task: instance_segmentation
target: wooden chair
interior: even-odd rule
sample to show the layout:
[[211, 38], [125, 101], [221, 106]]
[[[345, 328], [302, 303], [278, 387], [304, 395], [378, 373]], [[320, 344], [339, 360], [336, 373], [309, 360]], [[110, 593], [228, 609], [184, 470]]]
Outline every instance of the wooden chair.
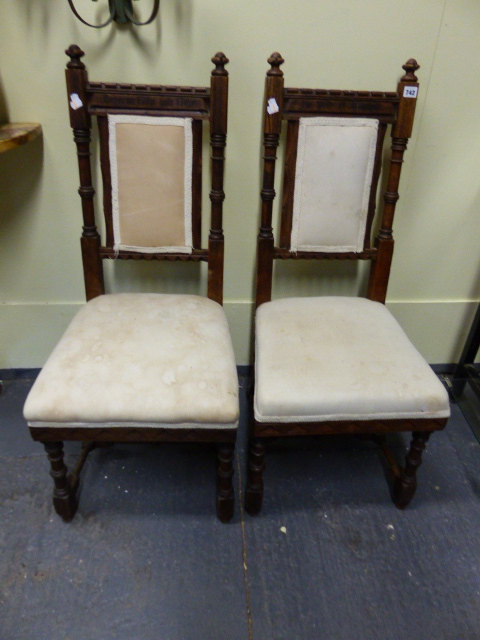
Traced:
[[[272, 437], [333, 434], [369, 434], [380, 442], [393, 471], [392, 499], [398, 508], [406, 507], [415, 493], [417, 469], [430, 432], [444, 428], [449, 415], [448, 394], [384, 305], [393, 251], [392, 227], [403, 155], [412, 130], [418, 88], [415, 59], [407, 62], [396, 92], [338, 91], [284, 88], [281, 54], [275, 53], [267, 60], [271, 66], [266, 78], [264, 134], [264, 164], [261, 223], [257, 257], [254, 418], [251, 428], [246, 504], [247, 512], [255, 515], [262, 506], [265, 444]], [[366, 298], [334, 297], [287, 298], [272, 301], [273, 260], [301, 260], [370, 260], [370, 273]], [[287, 128], [279, 244], [275, 246], [272, 225], [276, 152], [284, 120]], [[392, 150], [379, 232], [372, 247], [371, 238], [386, 127], [391, 126]], [[385, 433], [413, 430], [413, 437], [404, 468], [398, 467], [385, 445]]]
[[[32, 437], [45, 445], [54, 482], [53, 505], [64, 521], [71, 521], [77, 507], [75, 496], [79, 474], [88, 451], [94, 446], [114, 442], [210, 442], [218, 444], [217, 515], [226, 523], [234, 513], [233, 458], [239, 412], [237, 375], [232, 344], [222, 303], [224, 241], [222, 225], [224, 154], [227, 126], [228, 60], [222, 52], [215, 55], [210, 87], [154, 86], [89, 82], [80, 47], [73, 45], [66, 52], [69, 57], [66, 73], [70, 118], [77, 146], [84, 227], [81, 242], [87, 302], [72, 322], [42, 370], [27, 399], [24, 410]], [[103, 259], [208, 262], [208, 296], [149, 293], [105, 294], [102, 264]], [[89, 147], [92, 115], [98, 119], [106, 240], [103, 246], [96, 227]], [[212, 153], [211, 228], [206, 249], [201, 244], [202, 132], [204, 120], [209, 122]], [[63, 443], [67, 439], [85, 443], [77, 466], [69, 476], [63, 460]]]

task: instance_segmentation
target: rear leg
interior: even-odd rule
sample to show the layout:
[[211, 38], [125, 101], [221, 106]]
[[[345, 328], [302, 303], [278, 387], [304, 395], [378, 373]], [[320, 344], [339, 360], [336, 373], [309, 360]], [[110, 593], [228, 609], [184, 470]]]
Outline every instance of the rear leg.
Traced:
[[64, 462], [63, 442], [46, 442], [44, 445], [51, 467], [50, 474], [54, 481], [53, 503], [56, 513], [66, 522], [70, 522], [73, 518], [77, 509], [77, 505], [74, 492], [67, 477], [68, 470]]
[[234, 513], [234, 500], [233, 477], [234, 471], [233, 467], [234, 451], [235, 443], [223, 443], [218, 446], [217, 490], [217, 495], [216, 499], [217, 509], [217, 517], [224, 523], [230, 521]]
[[265, 466], [264, 459], [266, 448], [265, 442], [258, 438], [253, 438], [249, 444], [249, 448], [248, 473], [246, 490], [245, 505], [246, 511], [251, 515], [257, 515], [261, 509], [263, 501], [263, 473]]
[[401, 469], [399, 475], [395, 477], [392, 492], [392, 498], [395, 505], [400, 509], [404, 509], [411, 501], [415, 493], [417, 485], [416, 473], [422, 462], [422, 454], [426, 447], [426, 444], [430, 436], [430, 432], [413, 432], [409, 451], [406, 457], [405, 463], [405, 467]]

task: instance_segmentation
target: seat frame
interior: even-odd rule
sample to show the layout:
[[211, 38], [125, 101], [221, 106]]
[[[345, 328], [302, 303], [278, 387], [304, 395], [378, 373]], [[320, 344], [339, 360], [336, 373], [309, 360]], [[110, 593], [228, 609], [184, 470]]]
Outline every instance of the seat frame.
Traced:
[[[71, 45], [66, 53], [70, 60], [67, 65], [66, 80], [71, 125], [77, 149], [80, 183], [79, 193], [83, 211], [83, 232], [81, 238], [82, 260], [87, 301], [105, 293], [103, 259], [137, 260], [204, 261], [208, 263], [208, 297], [222, 305], [223, 298], [224, 237], [222, 227], [224, 193], [223, 182], [227, 127], [228, 85], [227, 58], [221, 51], [213, 57], [210, 87], [190, 87], [89, 82], [87, 70], [81, 59], [85, 53], [76, 45]], [[193, 249], [191, 253], [144, 253], [114, 249], [113, 237], [110, 163], [108, 151], [108, 114], [121, 114], [192, 118], [193, 141], [192, 194], [192, 225]], [[225, 523], [232, 518], [234, 509], [233, 465], [236, 429], [120, 427], [29, 427], [32, 438], [43, 443], [51, 466], [50, 474], [54, 481], [53, 504], [57, 513], [67, 522], [73, 518], [77, 508], [76, 493], [81, 469], [90, 450], [113, 443], [178, 442], [214, 442], [218, 449], [216, 505], [218, 518]], [[103, 183], [103, 203], [106, 227], [106, 245], [102, 245], [96, 224], [90, 155], [91, 127], [92, 115], [97, 117], [100, 140], [100, 155]], [[203, 121], [209, 121], [212, 169], [210, 199], [211, 203], [211, 225], [207, 249], [201, 248], [202, 136]], [[74, 469], [70, 475], [64, 461], [63, 444], [66, 440], [83, 442], [82, 451]], [[70, 103], [72, 94], [76, 93], [84, 108], [74, 109]]]
[[[403, 157], [412, 131], [419, 84], [415, 73], [420, 66], [411, 58], [403, 67], [405, 73], [399, 82], [395, 92], [347, 91], [315, 89], [285, 88], [281, 66], [284, 61], [280, 53], [273, 53], [268, 60], [271, 68], [267, 71], [265, 84], [264, 153], [261, 223], [257, 244], [256, 307], [272, 299], [273, 260], [333, 260], [368, 260], [371, 264], [366, 298], [385, 304], [394, 244], [392, 230]], [[290, 251], [299, 118], [310, 116], [354, 117], [373, 118], [379, 120], [379, 129], [363, 252], [340, 252]], [[260, 511], [263, 499], [263, 479], [266, 445], [271, 439], [279, 437], [343, 434], [368, 434], [382, 447], [392, 474], [391, 492], [393, 501], [398, 508], [406, 507], [416, 491], [416, 472], [422, 461], [422, 454], [431, 432], [445, 428], [448, 419], [406, 419], [310, 422], [260, 422], [253, 418], [253, 409], [250, 424], [249, 461], [246, 494], [246, 510], [253, 516]], [[276, 159], [283, 121], [287, 121], [287, 131], [279, 246], [275, 246], [272, 224]], [[371, 230], [375, 214], [377, 187], [380, 174], [384, 137], [388, 125], [391, 125], [391, 156], [380, 227], [372, 247]], [[399, 466], [386, 445], [385, 433], [411, 430], [412, 438], [404, 467]], [[278, 112], [269, 113], [267, 107], [272, 97], [278, 106]]]

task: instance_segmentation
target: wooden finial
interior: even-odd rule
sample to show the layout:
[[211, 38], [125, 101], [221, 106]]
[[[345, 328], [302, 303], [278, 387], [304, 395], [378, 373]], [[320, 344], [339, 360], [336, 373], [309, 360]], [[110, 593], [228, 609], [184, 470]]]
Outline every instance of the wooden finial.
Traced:
[[283, 76], [283, 72], [281, 71], [280, 67], [284, 62], [284, 60], [280, 53], [275, 52], [268, 58], [268, 62], [271, 66], [271, 69], [267, 71], [267, 76]]
[[72, 59], [67, 64], [67, 68], [72, 69], [85, 69], [85, 66], [81, 60], [81, 59], [85, 54], [78, 45], [72, 44], [65, 52], [67, 56], [68, 56]]
[[415, 59], [409, 59], [402, 67], [406, 73], [401, 79], [402, 82], [417, 82], [418, 79], [415, 73], [420, 67]]
[[229, 59], [225, 55], [223, 52], [217, 52], [214, 57], [212, 57], [211, 61], [217, 67], [212, 71], [212, 75], [219, 76], [228, 76], [228, 71], [223, 67], [229, 63]]

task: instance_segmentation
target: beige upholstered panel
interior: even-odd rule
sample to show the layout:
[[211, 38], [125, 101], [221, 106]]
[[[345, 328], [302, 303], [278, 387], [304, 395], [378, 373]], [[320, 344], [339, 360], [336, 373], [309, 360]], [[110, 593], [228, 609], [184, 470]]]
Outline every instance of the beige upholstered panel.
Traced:
[[75, 317], [43, 368], [26, 401], [23, 413], [31, 426], [71, 427], [126, 426], [177, 428], [236, 428], [239, 414], [238, 383], [234, 354], [225, 314], [221, 305], [205, 297], [189, 295], [126, 293], [99, 296], [87, 303]]
[[382, 304], [361, 298], [332, 297], [282, 299], [263, 304], [258, 308], [256, 321], [255, 418], [261, 422], [315, 422], [341, 420], [444, 418], [450, 415], [448, 394], [427, 363], [415, 348], [391, 314]]
[[115, 249], [135, 250], [147, 252], [192, 252], [191, 207], [192, 143], [192, 119], [109, 115], [109, 147], [112, 181], [112, 201]]
[[378, 132], [378, 121], [364, 118], [338, 118], [319, 117], [300, 119], [296, 169], [291, 251], [358, 252], [363, 250], [370, 192]]

